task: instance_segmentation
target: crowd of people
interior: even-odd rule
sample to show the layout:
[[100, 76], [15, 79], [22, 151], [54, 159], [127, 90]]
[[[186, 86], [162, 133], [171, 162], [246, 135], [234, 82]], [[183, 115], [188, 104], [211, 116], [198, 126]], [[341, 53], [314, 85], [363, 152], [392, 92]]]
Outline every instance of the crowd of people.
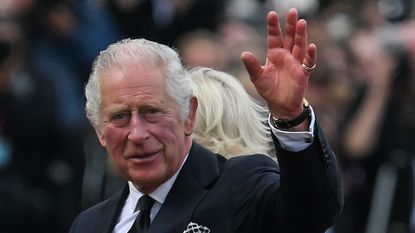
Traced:
[[[122, 185], [115, 174], [114, 166], [96, 138], [94, 129], [88, 125], [84, 110], [84, 86], [87, 81], [94, 58], [110, 44], [124, 38], [144, 38], [175, 47], [188, 68], [202, 66], [225, 72], [237, 78], [251, 96], [263, 104], [267, 103], [252, 84], [240, 58], [241, 51], [252, 51], [261, 59], [267, 55], [265, 14], [272, 9], [284, 16], [289, 2], [298, 8], [300, 16], [307, 20], [308, 40], [318, 46], [317, 68], [312, 72], [305, 97], [311, 105], [339, 161], [344, 197], [344, 204], [341, 216], [328, 232], [333, 233], [352, 233], [375, 232], [400, 233], [415, 232], [413, 163], [415, 130], [415, 120], [412, 116], [415, 111], [415, 39], [414, 2], [409, 0], [392, 1], [380, 0], [358, 1], [310, 1], [302, 5], [301, 1], [191, 0], [176, 1], [66, 0], [13, 0], [0, 2], [0, 183], [0, 230], [6, 232], [67, 232], [77, 214], [113, 194]], [[18, 224], [23, 218], [28, 224]]]

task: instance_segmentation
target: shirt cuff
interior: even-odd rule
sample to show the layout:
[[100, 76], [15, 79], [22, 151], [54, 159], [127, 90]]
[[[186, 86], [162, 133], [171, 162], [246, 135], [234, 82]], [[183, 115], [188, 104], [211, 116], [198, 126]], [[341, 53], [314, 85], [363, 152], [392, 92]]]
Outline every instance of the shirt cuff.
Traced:
[[305, 149], [312, 144], [314, 136], [315, 114], [312, 107], [310, 105], [311, 115], [311, 119], [309, 129], [308, 131], [300, 131], [296, 132], [280, 130], [275, 127], [271, 120], [271, 114], [269, 114], [268, 119], [268, 123], [270, 127], [272, 132], [278, 140], [282, 148], [288, 151], [297, 152]]

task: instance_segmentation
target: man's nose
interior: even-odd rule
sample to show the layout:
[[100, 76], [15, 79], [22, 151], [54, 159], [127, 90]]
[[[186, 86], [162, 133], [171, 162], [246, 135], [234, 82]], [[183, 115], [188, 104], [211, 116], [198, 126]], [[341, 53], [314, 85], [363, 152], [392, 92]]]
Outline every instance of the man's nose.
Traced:
[[141, 144], [148, 138], [149, 134], [146, 128], [146, 123], [144, 119], [138, 114], [136, 112], [132, 114], [132, 115], [130, 123], [130, 129], [128, 137], [128, 140], [132, 142], [134, 144]]

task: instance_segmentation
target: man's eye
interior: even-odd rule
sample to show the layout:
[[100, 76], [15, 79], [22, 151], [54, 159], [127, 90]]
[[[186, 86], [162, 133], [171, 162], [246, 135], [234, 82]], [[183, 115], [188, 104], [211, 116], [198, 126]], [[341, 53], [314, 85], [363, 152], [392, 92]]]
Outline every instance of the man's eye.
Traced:
[[141, 115], [148, 121], [155, 121], [159, 119], [162, 115], [162, 111], [160, 109], [154, 108], [149, 108], [141, 111]]
[[128, 124], [128, 123], [130, 119], [130, 114], [126, 113], [116, 113], [118, 114], [114, 114], [111, 118], [111, 122], [115, 124], [120, 126], [124, 126], [124, 125]]
[[160, 110], [153, 108], [148, 109], [144, 110], [144, 113], [147, 114], [155, 114], [160, 112]]

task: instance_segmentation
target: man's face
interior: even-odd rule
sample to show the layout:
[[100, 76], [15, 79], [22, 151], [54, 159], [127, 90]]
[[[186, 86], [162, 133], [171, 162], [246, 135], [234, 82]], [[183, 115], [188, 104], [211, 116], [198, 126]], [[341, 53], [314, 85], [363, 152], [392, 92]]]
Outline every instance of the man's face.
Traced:
[[121, 175], [132, 181], [143, 192], [151, 192], [168, 179], [178, 170], [191, 145], [191, 140], [189, 136], [192, 132], [194, 124], [197, 101], [192, 97], [190, 114], [183, 120], [180, 116], [176, 102], [168, 95], [161, 67], [151, 67], [143, 65], [131, 64], [121, 69], [115, 68], [106, 71], [101, 80], [101, 111], [102, 127], [96, 129], [100, 142], [108, 151]]

